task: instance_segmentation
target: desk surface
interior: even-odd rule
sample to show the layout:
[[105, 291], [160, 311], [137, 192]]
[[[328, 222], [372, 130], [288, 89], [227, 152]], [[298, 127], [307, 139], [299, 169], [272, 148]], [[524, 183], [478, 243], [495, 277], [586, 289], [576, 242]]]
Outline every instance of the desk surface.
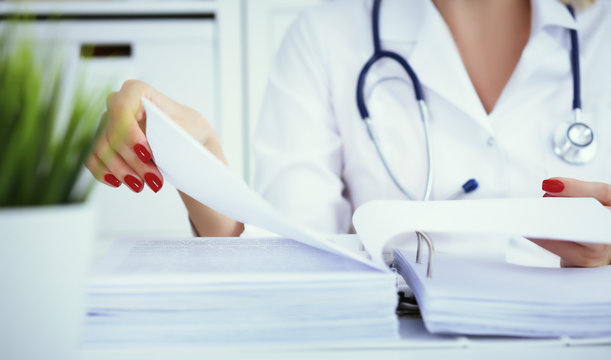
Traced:
[[400, 327], [401, 339], [394, 341], [366, 341], [338, 343], [252, 343], [248, 344], [236, 342], [221, 344], [177, 344], [169, 345], [151, 344], [109, 345], [87, 344], [82, 347], [81, 360], [119, 360], [126, 359], [134, 360], [167, 359], [178, 360], [230, 358], [293, 359], [385, 359], [405, 359], [413, 356], [419, 359], [444, 359], [450, 356], [452, 360], [459, 359], [542, 359], [603, 359], [607, 360], [611, 358], [611, 338], [577, 340], [573, 339], [524, 339], [493, 337], [479, 337], [445, 336], [429, 334], [424, 328], [421, 319], [414, 317], [400, 318]]

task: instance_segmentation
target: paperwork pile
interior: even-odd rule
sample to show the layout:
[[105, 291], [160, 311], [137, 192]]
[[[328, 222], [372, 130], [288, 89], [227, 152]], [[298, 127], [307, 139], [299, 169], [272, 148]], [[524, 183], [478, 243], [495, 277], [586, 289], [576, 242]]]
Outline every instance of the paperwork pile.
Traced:
[[393, 339], [398, 337], [398, 328], [395, 310], [397, 300], [394, 274], [376, 269], [359, 262], [292, 241], [278, 238], [260, 239], [226, 238], [196, 238], [180, 240], [118, 240], [97, 267], [89, 287], [89, 312], [86, 328], [86, 341], [91, 342], [176, 342], [323, 341], [361, 339]]
[[[435, 243], [438, 234], [519, 234], [525, 237], [607, 244], [611, 242], [611, 213], [596, 200], [552, 198], [417, 202], [378, 200], [361, 205], [354, 214], [353, 225], [373, 261], [368, 261], [328, 241], [321, 235], [296, 223], [268, 203], [228, 170], [226, 166], [152, 103], [143, 98], [147, 119], [147, 136], [155, 162], [168, 182], [200, 202], [229, 217], [300, 242], [276, 239], [260, 240], [231, 239], [119, 242], [101, 264], [90, 291], [92, 308], [89, 320], [89, 338], [95, 340], [127, 341], [184, 340], [211, 341], [320, 340], [396, 337], [394, 274], [384, 265], [382, 253], [390, 240], [394, 243], [413, 231], [427, 231]], [[563, 269], [523, 271], [506, 264], [479, 264], [468, 258], [455, 259], [441, 255], [435, 257], [434, 278], [425, 280], [420, 272], [426, 265], [414, 265], [414, 273], [406, 261], [402, 274], [418, 296], [427, 329], [434, 332], [539, 336], [570, 335], [585, 336], [611, 333], [608, 282], [610, 269]]]
[[611, 266], [595, 268], [537, 268], [479, 259], [470, 259], [450, 254], [437, 254], [433, 277], [427, 279], [425, 265], [415, 263], [415, 253], [394, 250], [394, 265], [416, 295], [427, 330], [434, 333], [450, 333], [484, 335], [504, 335], [534, 337], [554, 337], [559, 336], [588, 337], [611, 336], [611, 288], [608, 284], [611, 277]]

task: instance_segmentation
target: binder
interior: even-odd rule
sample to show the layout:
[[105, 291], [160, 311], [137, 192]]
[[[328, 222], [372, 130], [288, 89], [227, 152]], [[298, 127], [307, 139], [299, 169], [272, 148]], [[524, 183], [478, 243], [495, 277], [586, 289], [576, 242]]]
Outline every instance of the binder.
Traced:
[[416, 263], [414, 250], [395, 249], [393, 265], [409, 285], [418, 302], [425, 326], [429, 332], [443, 334], [494, 335], [529, 337], [598, 337], [611, 335], [611, 287], [607, 286], [611, 277], [611, 265], [597, 268], [550, 268], [522, 266], [499, 261], [471, 258], [444, 253], [438, 253], [434, 277], [426, 277], [426, 266]]

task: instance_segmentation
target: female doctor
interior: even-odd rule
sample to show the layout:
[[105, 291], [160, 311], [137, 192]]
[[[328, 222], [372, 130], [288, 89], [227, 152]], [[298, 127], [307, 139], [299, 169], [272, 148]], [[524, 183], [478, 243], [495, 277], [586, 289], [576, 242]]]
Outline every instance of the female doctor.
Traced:
[[[256, 164], [254, 186], [268, 201], [297, 221], [323, 232], [346, 233], [351, 232], [351, 214], [359, 205], [374, 199], [447, 199], [469, 178], [477, 179], [480, 188], [464, 197], [477, 198], [524, 197], [542, 196], [594, 197], [607, 207], [611, 206], [611, 63], [611, 1], [600, 1], [587, 7], [576, 3], [574, 16], [559, 0], [413, 0], [338, 0], [305, 12], [289, 29], [273, 66], [254, 145]], [[164, 182], [153, 161], [143, 128], [146, 118], [140, 99], [145, 95], [219, 158], [225, 161], [219, 140], [203, 116], [139, 81], [126, 81], [120, 90], [108, 96], [108, 128], [86, 164], [97, 179], [115, 188], [124, 183], [137, 193], [147, 184], [156, 193]], [[611, 246], [532, 239], [534, 243], [560, 256], [563, 266], [598, 266], [611, 264]], [[238, 236], [245, 227], [181, 193], [195, 231], [202, 236]], [[577, 140], [596, 146], [579, 154], [582, 145], [565, 139], [573, 122], [588, 126], [577, 130]], [[556, 152], [554, 147], [572, 146], [571, 154]], [[390, 50], [394, 55], [376, 59], [374, 55]], [[577, 30], [578, 46], [572, 43], [571, 30]], [[581, 111], [574, 109], [575, 98], [581, 96]], [[576, 56], [581, 64], [571, 66], [571, 56]]]

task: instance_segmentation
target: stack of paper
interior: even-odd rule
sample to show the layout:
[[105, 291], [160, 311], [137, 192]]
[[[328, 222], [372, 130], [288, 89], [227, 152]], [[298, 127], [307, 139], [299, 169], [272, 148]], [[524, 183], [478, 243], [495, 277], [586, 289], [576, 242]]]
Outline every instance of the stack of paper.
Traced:
[[301, 341], [306, 340], [324, 341], [375, 338], [394, 339], [399, 335], [395, 311], [397, 299], [394, 274], [371, 267], [365, 264], [293, 241], [278, 238], [264, 239], [220, 238], [197, 238], [178, 240], [119, 240], [97, 266], [89, 288], [89, 313], [86, 330], [86, 339], [90, 342], [193, 342]]
[[551, 337], [562, 336], [585, 337], [611, 335], [611, 288], [608, 283], [611, 278], [611, 266], [595, 268], [536, 268], [440, 253], [436, 254], [433, 277], [426, 278], [426, 264], [415, 264], [415, 253], [404, 251], [394, 250], [394, 265], [416, 295], [426, 327], [430, 332], [487, 335], [505, 335], [535, 337]]
[[[138, 246], [122, 266], [106, 269], [107, 282], [99, 278], [92, 290], [94, 308], [91, 320], [94, 339], [168, 338], [172, 336], [200, 340], [229, 340], [236, 335], [242, 340], [382, 337], [395, 336], [394, 304], [396, 300], [392, 275], [384, 265], [382, 252], [389, 242], [396, 243], [415, 231], [428, 232], [435, 243], [440, 232], [450, 239], [456, 234], [520, 235], [535, 238], [608, 244], [611, 231], [611, 212], [593, 199], [496, 199], [465, 201], [373, 201], [358, 207], [353, 218], [354, 227], [373, 261], [366, 261], [328, 241], [324, 237], [291, 221], [229, 172], [224, 164], [191, 137], [150, 101], [143, 99], [147, 117], [147, 135], [155, 162], [168, 182], [200, 202], [231, 218], [300, 241], [242, 248], [243, 243], [221, 239], [213, 246], [201, 245], [179, 253], [154, 246], [150, 255]], [[424, 279], [424, 266], [414, 266], [408, 261], [415, 257], [397, 257], [402, 274], [418, 297], [426, 325], [430, 331], [471, 334], [534, 336], [593, 336], [611, 333], [611, 287], [606, 286], [611, 276], [610, 267], [595, 269], [536, 269], [437, 254], [435, 258], [433, 279]]]

